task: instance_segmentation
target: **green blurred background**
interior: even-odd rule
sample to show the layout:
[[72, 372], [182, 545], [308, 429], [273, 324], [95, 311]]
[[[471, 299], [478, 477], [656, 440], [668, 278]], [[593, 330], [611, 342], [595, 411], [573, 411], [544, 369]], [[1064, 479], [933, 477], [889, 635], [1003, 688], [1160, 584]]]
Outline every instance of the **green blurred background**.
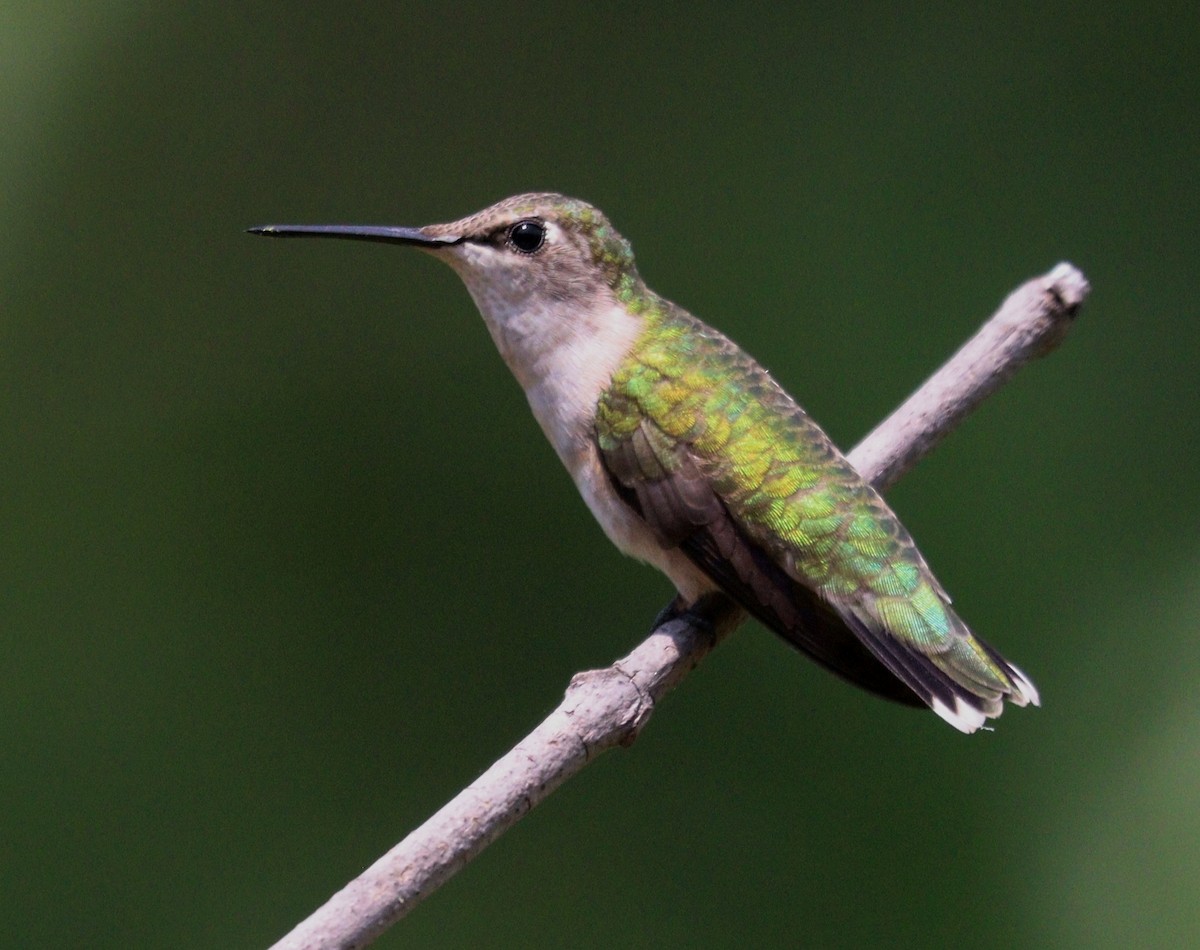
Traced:
[[665, 580], [612, 551], [557, 464], [456, 278], [423, 256], [381, 246], [253, 241], [241, 229], [270, 221], [418, 223], [452, 219], [518, 190], [557, 189], [598, 203], [633, 242], [647, 281], [757, 353], [842, 444], [852, 444], [962, 342], [1013, 286], [1066, 258], [1085, 270], [1095, 290], [1066, 346], [1013, 382], [890, 495], [969, 621], [1037, 680], [1046, 707], [1005, 714], [996, 733], [963, 738], [942, 723], [854, 692], [752, 626], [723, 646], [662, 707], [636, 746], [597, 761], [377, 944], [382, 947], [903, 946], [1025, 947], [1176, 946], [1200, 941], [1200, 547], [1197, 28], [1194, 4], [866, 5], [734, 13], [726, 6], [355, 4], [330, 13], [288, 4], [57, 3], [0, 10], [0, 341], [2, 630], [0, 924], [9, 947], [264, 947], [479, 773], [555, 705], [572, 671], [606, 664], [639, 640], [670, 593]]

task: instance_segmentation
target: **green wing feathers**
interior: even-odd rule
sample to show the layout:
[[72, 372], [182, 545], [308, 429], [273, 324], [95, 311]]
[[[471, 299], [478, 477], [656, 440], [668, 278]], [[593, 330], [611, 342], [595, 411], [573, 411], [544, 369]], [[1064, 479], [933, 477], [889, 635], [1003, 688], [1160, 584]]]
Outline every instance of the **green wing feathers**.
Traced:
[[1037, 692], [1023, 675], [972, 634], [956, 614], [903, 526], [878, 494], [858, 475], [825, 434], [759, 365], [719, 333], [663, 301], [647, 313], [648, 327], [599, 403], [596, 433], [601, 456], [619, 493], [638, 510], [665, 546], [679, 546], [700, 568], [755, 616], [826, 666], [870, 690], [904, 701], [919, 699], [963, 731], [972, 731], [1000, 712], [1003, 700], [1038, 703]]

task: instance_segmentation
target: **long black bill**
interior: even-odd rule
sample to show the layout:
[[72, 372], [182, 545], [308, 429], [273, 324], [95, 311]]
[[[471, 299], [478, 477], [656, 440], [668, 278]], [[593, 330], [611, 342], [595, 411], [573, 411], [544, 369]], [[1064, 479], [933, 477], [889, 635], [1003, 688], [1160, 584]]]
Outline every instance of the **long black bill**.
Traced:
[[247, 229], [247, 233], [270, 237], [319, 237], [403, 244], [429, 247], [450, 246], [461, 243], [463, 237], [453, 236], [431, 236], [416, 228], [381, 226], [335, 225], [267, 225]]

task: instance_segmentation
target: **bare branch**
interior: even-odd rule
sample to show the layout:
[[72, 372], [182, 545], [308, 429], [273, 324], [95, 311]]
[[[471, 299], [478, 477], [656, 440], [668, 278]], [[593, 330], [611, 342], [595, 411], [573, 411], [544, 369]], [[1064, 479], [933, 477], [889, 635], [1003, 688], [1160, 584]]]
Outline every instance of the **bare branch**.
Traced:
[[859, 472], [879, 490], [889, 487], [933, 449], [976, 408], [1030, 360], [1051, 352], [1062, 340], [1091, 289], [1084, 275], [1070, 264], [1060, 263], [1045, 275], [1026, 282], [1009, 295], [998, 310], [965, 345], [896, 410], [861, 441], [848, 456]]
[[[364, 947], [450, 877], [570, 777], [606, 749], [631, 743], [650, 717], [658, 700], [676, 686], [743, 617], [739, 609], [717, 594], [702, 601], [688, 613], [662, 624], [638, 647], [607, 669], [583, 672], [572, 678], [563, 702], [540, 725], [468, 787], [281, 940], [272, 950], [342, 950]], [[1015, 289], [992, 318], [951, 359], [849, 454], [850, 461], [879, 489], [891, 485], [933, 449], [971, 411], [1031, 359], [1049, 352], [1061, 342], [1090, 289], [1082, 273], [1065, 263]]]

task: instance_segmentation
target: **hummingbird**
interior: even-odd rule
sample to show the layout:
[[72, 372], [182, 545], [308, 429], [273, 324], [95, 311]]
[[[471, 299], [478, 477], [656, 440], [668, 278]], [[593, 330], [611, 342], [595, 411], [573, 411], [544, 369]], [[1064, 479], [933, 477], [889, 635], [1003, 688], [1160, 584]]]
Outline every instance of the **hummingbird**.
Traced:
[[970, 734], [1001, 713], [1004, 702], [1039, 705], [1038, 691], [1026, 676], [965, 626], [900, 520], [814, 421], [761, 365], [721, 333], [650, 289], [639, 274], [631, 247], [598, 208], [553, 192], [517, 195], [455, 222], [417, 227], [341, 225], [272, 225], [249, 229], [263, 236], [337, 238], [414, 246], [449, 264], [464, 282], [497, 348], [526, 394], [531, 410], [608, 538], [623, 552], [659, 568], [678, 589], [671, 609], [681, 613], [707, 594], [721, 593], [817, 663], [870, 692], [906, 705], [927, 706], [958, 730]]

